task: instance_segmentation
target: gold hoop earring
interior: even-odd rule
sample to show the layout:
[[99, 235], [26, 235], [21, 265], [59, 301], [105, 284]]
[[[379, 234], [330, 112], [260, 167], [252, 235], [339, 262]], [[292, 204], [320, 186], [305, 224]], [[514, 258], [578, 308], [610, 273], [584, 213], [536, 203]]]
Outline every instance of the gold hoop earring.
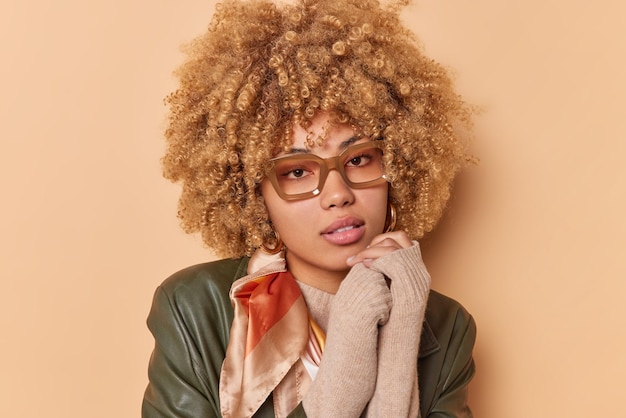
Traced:
[[283, 243], [278, 232], [274, 231], [274, 233], [276, 237], [276, 241], [273, 247], [268, 247], [265, 242], [262, 243], [260, 249], [267, 254], [272, 255], [273, 255], [277, 254], [283, 250]]
[[396, 214], [396, 209], [394, 205], [390, 203], [388, 203], [388, 207], [386, 224], [387, 226], [385, 230], [385, 233], [394, 231], [396, 224], [397, 219]]

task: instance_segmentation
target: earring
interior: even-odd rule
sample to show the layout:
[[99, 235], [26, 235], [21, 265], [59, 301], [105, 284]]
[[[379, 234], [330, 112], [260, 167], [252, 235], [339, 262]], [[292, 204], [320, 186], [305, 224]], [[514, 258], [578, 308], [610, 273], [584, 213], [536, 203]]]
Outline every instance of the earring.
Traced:
[[275, 244], [271, 247], [268, 247], [265, 242], [262, 243], [260, 249], [267, 254], [272, 255], [277, 254], [281, 251], [283, 250], [283, 243], [278, 232], [274, 231], [275, 237], [276, 235], [276, 240]]
[[396, 216], [396, 210], [395, 206], [391, 203], [388, 203], [387, 219], [386, 224], [387, 226], [385, 230], [385, 233], [394, 231], [396, 224], [397, 219]]

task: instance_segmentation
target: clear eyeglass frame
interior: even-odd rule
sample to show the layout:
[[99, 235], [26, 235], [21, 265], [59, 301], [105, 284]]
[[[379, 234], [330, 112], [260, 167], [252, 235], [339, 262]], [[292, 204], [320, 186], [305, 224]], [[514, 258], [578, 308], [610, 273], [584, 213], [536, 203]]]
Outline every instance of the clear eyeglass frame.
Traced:
[[[319, 195], [323, 188], [328, 175], [331, 170], [337, 170], [346, 184], [351, 188], [356, 189], [362, 189], [375, 186], [388, 181], [381, 166], [381, 176], [371, 180], [363, 182], [354, 182], [349, 179], [345, 172], [344, 165], [346, 158], [362, 150], [376, 148], [383, 150], [383, 143], [380, 141], [370, 141], [359, 144], [349, 146], [336, 156], [327, 158], [322, 158], [314, 154], [295, 154], [277, 157], [269, 160], [270, 165], [266, 173], [266, 175], [277, 194], [284, 200], [290, 201], [310, 198]], [[319, 164], [320, 169], [317, 187], [313, 190], [302, 193], [292, 194], [288, 194], [283, 191], [280, 186], [275, 169], [278, 162], [297, 162], [299, 161], [313, 161]]]

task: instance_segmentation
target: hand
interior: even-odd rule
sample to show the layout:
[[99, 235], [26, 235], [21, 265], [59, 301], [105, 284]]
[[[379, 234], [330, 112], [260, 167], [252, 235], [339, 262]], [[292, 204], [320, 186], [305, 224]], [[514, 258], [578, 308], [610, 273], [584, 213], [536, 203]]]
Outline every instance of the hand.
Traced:
[[411, 247], [413, 243], [406, 233], [405, 231], [394, 231], [377, 235], [367, 247], [347, 260], [347, 264], [351, 267], [359, 263], [363, 263], [363, 265], [369, 268], [377, 259], [394, 251], [405, 248]]

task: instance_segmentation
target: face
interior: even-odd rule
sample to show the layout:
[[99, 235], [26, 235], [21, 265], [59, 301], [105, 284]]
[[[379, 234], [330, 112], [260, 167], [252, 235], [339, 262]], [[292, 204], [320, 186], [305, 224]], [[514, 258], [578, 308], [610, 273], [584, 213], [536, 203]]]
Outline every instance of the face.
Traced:
[[[280, 197], [268, 179], [263, 180], [262, 192], [272, 223], [287, 249], [286, 256], [289, 271], [299, 280], [317, 287], [324, 288], [320, 281], [325, 282], [342, 279], [349, 269], [345, 261], [366, 247], [375, 236], [382, 233], [386, 218], [388, 191], [388, 183], [384, 182], [365, 188], [350, 188], [337, 169], [330, 169], [320, 192], [314, 196], [298, 200], [286, 200]], [[326, 131], [324, 144], [310, 148], [306, 146], [307, 131], [299, 126], [295, 127], [292, 134], [293, 142], [292, 152], [278, 156], [307, 152], [323, 158], [335, 157], [349, 146], [369, 141], [369, 138], [354, 139], [354, 132], [349, 125], [335, 124]], [[329, 114], [320, 112], [313, 120], [309, 131], [316, 137], [322, 134], [329, 121]]]

